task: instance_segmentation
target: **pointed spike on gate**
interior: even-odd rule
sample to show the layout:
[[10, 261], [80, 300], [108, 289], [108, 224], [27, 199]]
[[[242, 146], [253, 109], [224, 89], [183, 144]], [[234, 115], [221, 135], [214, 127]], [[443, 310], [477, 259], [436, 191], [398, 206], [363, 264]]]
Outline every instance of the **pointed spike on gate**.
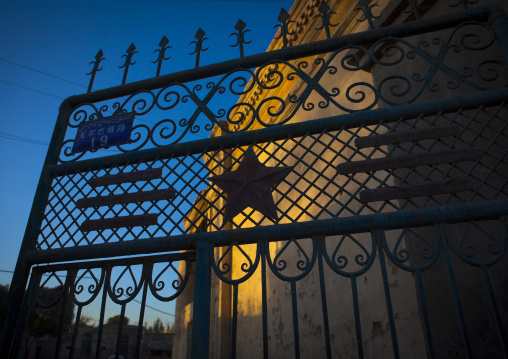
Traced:
[[370, 5], [371, 1], [372, 0], [360, 0], [359, 3], [362, 6], [366, 7]]
[[278, 17], [278, 21], [284, 23], [282, 22], [286, 22], [290, 17], [289, 13], [283, 8], [282, 7], [280, 13]]
[[127, 50], [128, 55], [129, 54], [133, 53], [136, 49], [135, 45], [132, 43], [131, 43]]
[[98, 61], [102, 58], [103, 54], [103, 52], [101, 48], [97, 53], [95, 57], [96, 61]]
[[234, 29], [240, 32], [246, 27], [246, 23], [244, 22], [240, 19], [239, 19], [234, 28], [236, 28]]
[[204, 37], [205, 33], [205, 31], [200, 28], [196, 31], [195, 37], [198, 41], [202, 39]]
[[324, 1], [322, 1], [318, 9], [321, 13], [325, 14], [330, 10], [330, 6]]
[[163, 36], [158, 45], [159, 46], [162, 48], [165, 48], [166, 46], [169, 42], [169, 41], [166, 36]]

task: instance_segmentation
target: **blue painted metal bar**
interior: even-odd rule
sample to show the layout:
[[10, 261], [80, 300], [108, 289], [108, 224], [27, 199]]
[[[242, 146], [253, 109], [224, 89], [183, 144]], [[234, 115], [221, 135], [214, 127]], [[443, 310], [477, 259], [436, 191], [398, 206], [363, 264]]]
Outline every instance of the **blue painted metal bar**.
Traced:
[[26, 294], [22, 301], [23, 303], [20, 317], [16, 327], [15, 332], [14, 339], [11, 352], [13, 358], [18, 357], [17, 354], [19, 355], [19, 351], [22, 341], [24, 332], [29, 315], [31, 306], [33, 302], [33, 298], [40, 281], [41, 277], [41, 273], [37, 270], [33, 270], [31, 275], [27, 293]]
[[197, 244], [196, 253], [195, 284], [193, 308], [193, 322], [192, 345], [192, 359], [209, 358], [210, 327], [210, 302], [211, 280], [211, 274], [210, 251], [214, 249], [207, 242], [201, 242]]
[[436, 236], [440, 237], [445, 257], [446, 265], [456, 309], [463, 343], [464, 343], [465, 354], [468, 359], [472, 358], [471, 351], [470, 342], [466, 327], [463, 310], [459, 295], [455, 277], [453, 268], [448, 247], [449, 245], [448, 237], [446, 231], [445, 224], [436, 224], [435, 227], [437, 227], [436, 232]]
[[237, 328], [238, 314], [237, 310], [238, 302], [238, 284], [234, 283], [236, 284], [231, 285], [233, 286], [233, 290], [232, 315], [232, 329], [231, 336], [232, 334], [231, 353], [231, 357], [232, 359], [236, 359], [237, 353]]
[[486, 288], [488, 296], [491, 309], [494, 319], [496, 329], [502, 349], [504, 354], [504, 359], [508, 358], [508, 347], [505, 333], [502, 321], [498, 307], [495, 298], [494, 293], [488, 272], [488, 267], [484, 265], [481, 266], [482, 273]]
[[292, 239], [309, 238], [316, 235], [330, 235], [362, 233], [367, 229], [371, 230], [380, 229], [398, 229], [408, 227], [419, 227], [443, 222], [455, 223], [479, 220], [496, 219], [504, 215], [508, 215], [508, 199], [443, 206], [368, 215], [345, 217], [285, 224], [209, 232], [204, 232], [148, 239], [141, 241], [131, 241], [39, 251], [29, 253], [27, 263], [35, 263], [37, 259], [42, 262], [50, 263], [65, 261], [157, 253], [192, 249], [201, 243], [205, 243], [216, 246], [256, 243], [261, 237], [263, 241], [280, 241]]
[[7, 305], [5, 311], [6, 315], [0, 333], [0, 358], [9, 358], [9, 351], [12, 343], [16, 325], [20, 312], [22, 301], [18, 298], [23, 298], [30, 273], [30, 266], [27, 261], [27, 255], [36, 248], [36, 243], [40, 226], [44, 217], [44, 213], [41, 209], [46, 205], [48, 197], [51, 191], [51, 180], [46, 171], [49, 166], [57, 164], [60, 150], [60, 146], [63, 141], [65, 134], [67, 121], [71, 113], [71, 107], [67, 104], [62, 104], [55, 127], [50, 145], [45, 160], [43, 170], [37, 188], [21, 247], [9, 290]]
[[422, 279], [422, 270], [416, 270], [415, 272], [417, 287], [418, 296], [420, 305], [420, 310], [423, 321], [427, 352], [428, 359], [435, 359], [435, 353], [428, 313], [425, 297]]
[[326, 294], [326, 288], [324, 276], [323, 259], [323, 247], [325, 244], [325, 236], [317, 236], [312, 239], [317, 241], [318, 257], [318, 265], [319, 277], [321, 300], [324, 332], [327, 357], [329, 359], [332, 357], [331, 353], [330, 330], [329, 328], [328, 313]]
[[102, 289], [103, 293], [102, 297], [100, 313], [98, 328], [97, 341], [96, 354], [95, 358], [99, 359], [101, 358], [102, 346], [102, 339], [104, 320], [107, 295], [106, 284], [107, 286], [107, 281], [109, 281], [109, 274], [108, 272], [105, 279], [104, 286]]
[[359, 304], [358, 296], [358, 292], [356, 278], [355, 276], [351, 276], [351, 286], [353, 298], [354, 316], [355, 320], [356, 338], [358, 355], [359, 359], [364, 359], [363, 341], [361, 323]]
[[489, 18], [494, 28], [495, 34], [498, 39], [502, 49], [503, 53], [505, 59], [508, 60], [508, 19], [506, 15], [502, 9], [496, 6], [489, 7], [490, 14]]
[[146, 299], [148, 286], [148, 281], [149, 279], [146, 273], [145, 265], [143, 268], [145, 281], [143, 289], [142, 296], [140, 312], [138, 323], [138, 328], [136, 344], [136, 358], [140, 358], [141, 352], [141, 343], [143, 331], [144, 316], [146, 303]]
[[70, 348], [69, 359], [73, 359], [75, 350], [76, 344], [77, 336], [79, 329], [79, 323], [81, 315], [82, 307], [82, 306], [79, 305], [77, 311], [74, 326], [72, 335], [72, 339]]
[[300, 358], [300, 348], [299, 333], [298, 314], [297, 297], [296, 286], [296, 282], [297, 281], [293, 280], [290, 282], [291, 288], [292, 307], [293, 317], [293, 328], [294, 342], [295, 358], [298, 359]]
[[267, 288], [266, 277], [266, 251], [267, 253], [269, 243], [265, 242], [258, 243], [258, 245], [261, 246], [261, 262], [262, 294], [262, 312], [263, 334], [263, 358], [268, 359], [268, 330], [267, 307], [267, 291], [266, 286]]
[[69, 290], [70, 284], [69, 280], [71, 277], [73, 282], [75, 278], [75, 274], [69, 275], [70, 271], [66, 272], [68, 273], [66, 280], [67, 284], [62, 299], [62, 311], [60, 315], [59, 328], [58, 334], [57, 337], [56, 347], [55, 358], [60, 358], [60, 353], [62, 341], [63, 328], [67, 302], [68, 302]]
[[384, 231], [377, 230], [372, 232], [372, 239], [377, 242], [378, 252], [378, 256], [381, 270], [386, 304], [390, 331], [394, 358], [399, 359], [400, 357], [397, 334], [396, 331], [390, 290], [384, 254], [384, 248], [383, 244], [384, 240]]
[[125, 309], [126, 305], [124, 302], [121, 306], [121, 310], [119, 323], [118, 326], [117, 337], [115, 353], [115, 359], [119, 359], [120, 351], [120, 344], [122, 336], [123, 331], [123, 327], [125, 315]]

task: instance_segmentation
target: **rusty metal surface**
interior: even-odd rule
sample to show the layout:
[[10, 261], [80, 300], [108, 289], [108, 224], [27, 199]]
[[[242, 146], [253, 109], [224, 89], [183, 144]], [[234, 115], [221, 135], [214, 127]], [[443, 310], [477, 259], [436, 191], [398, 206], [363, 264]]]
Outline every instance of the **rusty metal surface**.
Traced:
[[440, 194], [465, 191], [474, 189], [474, 183], [470, 179], [464, 178], [458, 178], [447, 180], [426, 182], [414, 185], [396, 186], [392, 186], [367, 190], [360, 192], [360, 199], [365, 202], [376, 201], [383, 201], [388, 200], [409, 198], [421, 196], [430, 196]]
[[125, 227], [148, 226], [157, 224], [158, 214], [144, 214], [142, 215], [137, 215], [120, 217], [97, 219], [96, 220], [90, 219], [85, 220], [80, 226], [80, 230], [84, 232], [118, 228]]
[[175, 198], [177, 193], [175, 189], [169, 188], [171, 189], [166, 189], [150, 191], [139, 192], [105, 196], [90, 197], [81, 199], [76, 202], [76, 207], [79, 208], [93, 207], [106, 206], [118, 204], [123, 204], [150, 201], [169, 200]]
[[443, 151], [438, 151], [431, 153], [422, 153], [388, 157], [384, 158], [369, 159], [364, 161], [353, 161], [337, 165], [337, 172], [342, 175], [356, 173], [399, 168], [405, 168], [451, 162], [472, 161], [478, 160], [483, 155], [483, 150], [478, 148], [471, 148], [467, 149], [455, 149]]
[[412, 130], [386, 134], [375, 135], [364, 137], [359, 137], [355, 139], [355, 146], [360, 149], [361, 148], [373, 147], [382, 145], [397, 144], [399, 143], [415, 141], [427, 139], [436, 139], [449, 136], [457, 136], [460, 132], [460, 128], [455, 125], [451, 125], [447, 126], [440, 126], [416, 129]]
[[89, 182], [89, 184], [92, 188], [130, 182], [144, 181], [148, 181], [162, 177], [162, 168], [152, 169], [132, 172], [126, 173], [122, 173], [111, 175], [93, 178]]

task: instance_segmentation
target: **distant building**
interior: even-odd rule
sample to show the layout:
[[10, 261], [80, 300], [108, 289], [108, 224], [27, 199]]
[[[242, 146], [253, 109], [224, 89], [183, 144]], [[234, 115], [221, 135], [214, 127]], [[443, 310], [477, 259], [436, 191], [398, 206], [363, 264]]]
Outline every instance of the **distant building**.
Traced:
[[[172, 358], [173, 337], [173, 333], [169, 332], [165, 333], [154, 333], [144, 330], [142, 339], [139, 359], [153, 359]], [[40, 338], [27, 340], [27, 344], [21, 357], [28, 359], [54, 359], [57, 339], [56, 337], [45, 336]], [[98, 327], [81, 330], [77, 334], [73, 358], [78, 359], [91, 359], [96, 358], [95, 348], [97, 347]], [[119, 354], [125, 359], [131, 359], [136, 358], [136, 342], [138, 325], [124, 325], [122, 331], [122, 336], [119, 345]], [[118, 325], [104, 325], [103, 329], [102, 338], [101, 358], [109, 359], [115, 355], [116, 349]], [[72, 341], [72, 333], [64, 333], [63, 335], [59, 358], [69, 358]]]

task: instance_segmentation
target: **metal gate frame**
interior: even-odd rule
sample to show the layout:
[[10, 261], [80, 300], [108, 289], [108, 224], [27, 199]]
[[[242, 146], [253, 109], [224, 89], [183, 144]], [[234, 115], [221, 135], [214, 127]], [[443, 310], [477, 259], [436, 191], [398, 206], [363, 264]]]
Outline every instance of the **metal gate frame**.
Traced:
[[[185, 83], [226, 74], [238, 68], [256, 68], [275, 59], [288, 61], [333, 51], [349, 44], [368, 44], [387, 37], [408, 36], [448, 28], [473, 19], [490, 22], [503, 49], [504, 57], [508, 59], [508, 18], [500, 9], [493, 7], [478, 7], [472, 10], [412, 22], [278, 50], [180, 72], [68, 98], [61, 104], [57, 121], [39, 182], [10, 289], [7, 316], [0, 338], [1, 357], [15, 357], [22, 336], [36, 282], [42, 272], [63, 268], [67, 269], [78, 268], [79, 264], [55, 264], [51, 263], [108, 258], [165, 252], [195, 250], [196, 278], [194, 298], [193, 358], [205, 358], [209, 356], [210, 301], [211, 275], [210, 248], [224, 245], [255, 243], [261, 238], [265, 242], [362, 232], [367, 228], [373, 231], [425, 225], [492, 219], [508, 215], [508, 200], [497, 200], [439, 207], [419, 209], [344, 218], [337, 218], [250, 228], [180, 235], [120, 243], [108, 243], [59, 249], [37, 250], [36, 245], [53, 178], [64, 173], [72, 173], [154, 159], [249, 144], [255, 141], [271, 141], [328, 130], [339, 130], [367, 124], [375, 124], [382, 120], [388, 121], [401, 116], [415, 116], [434, 113], [437, 107], [444, 112], [461, 108], [466, 109], [481, 105], [493, 104], [508, 100], [508, 89], [493, 90], [467, 95], [368, 111], [360, 116], [349, 114], [307, 122], [273, 127], [194, 142], [168, 145], [162, 147], [89, 160], [60, 164], [58, 160], [67, 128], [67, 122], [74, 109], [85, 103], [94, 103], [129, 95], [141, 90], [156, 90], [174, 82]], [[42, 262], [52, 264], [34, 269], [34, 265]], [[119, 260], [123, 262], [136, 262], [134, 258]], [[171, 254], [168, 258], [176, 259], [179, 254]], [[29, 291], [24, 295], [30, 277]], [[24, 297], [23, 302], [18, 299]]]

